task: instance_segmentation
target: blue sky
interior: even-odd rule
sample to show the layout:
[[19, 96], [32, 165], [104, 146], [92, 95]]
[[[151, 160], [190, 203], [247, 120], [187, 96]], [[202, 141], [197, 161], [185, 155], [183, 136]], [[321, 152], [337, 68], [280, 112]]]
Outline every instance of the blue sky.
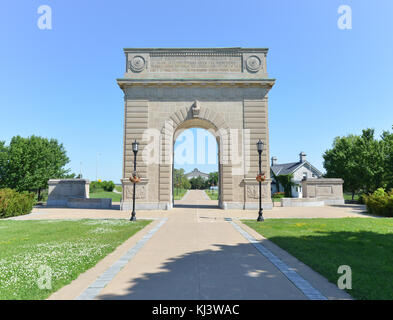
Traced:
[[212, 134], [206, 130], [201, 128], [193, 128], [183, 131], [177, 138], [174, 147], [174, 164], [176, 169], [183, 168], [186, 174], [195, 168], [198, 168], [201, 172], [208, 173], [218, 171], [218, 146], [216, 140]]
[[[305, 151], [313, 164], [322, 170], [322, 153], [331, 146], [334, 137], [351, 133], [360, 133], [362, 128], [373, 127], [377, 133], [391, 129], [393, 122], [393, 39], [393, 2], [389, 0], [331, 0], [183, 1], [140, 1], [6, 0], [1, 2], [0, 19], [0, 139], [8, 142], [13, 135], [27, 136], [32, 134], [56, 138], [63, 143], [71, 160], [70, 167], [74, 172], [79, 173], [81, 161], [84, 176], [93, 180], [96, 176], [96, 160], [99, 153], [98, 177], [102, 179], [111, 179], [118, 183], [121, 177], [123, 133], [123, 96], [115, 81], [124, 71], [123, 47], [269, 47], [268, 71], [277, 81], [269, 96], [270, 152], [281, 162], [297, 161], [299, 151]], [[344, 3], [352, 8], [352, 30], [341, 30], [337, 27], [338, 7]], [[52, 8], [52, 30], [39, 30], [37, 8], [44, 3]]]

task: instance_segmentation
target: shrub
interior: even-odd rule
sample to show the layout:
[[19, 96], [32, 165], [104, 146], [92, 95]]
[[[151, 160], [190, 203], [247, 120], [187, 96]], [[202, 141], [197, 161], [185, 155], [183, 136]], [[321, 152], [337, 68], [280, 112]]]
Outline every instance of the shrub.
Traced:
[[276, 199], [280, 199], [284, 197], [285, 197], [285, 192], [277, 192], [273, 194], [272, 197], [272, 198]]
[[364, 197], [367, 208], [369, 213], [381, 216], [389, 217], [393, 217], [393, 190], [386, 192], [383, 188], [379, 188], [372, 194]]
[[89, 190], [91, 191], [89, 192], [94, 192], [100, 189], [103, 189], [99, 186], [101, 186], [101, 182], [96, 181], [92, 181], [90, 184]]
[[113, 181], [104, 181], [102, 182], [103, 188], [104, 190], [110, 192], [114, 191], [115, 185]]
[[361, 204], [366, 204], [367, 195], [366, 194], [362, 194], [359, 196], [358, 203]]
[[0, 189], [0, 218], [5, 218], [22, 215], [30, 213], [33, 207], [35, 201], [34, 198], [34, 194], [25, 192], [19, 193], [12, 189], [7, 188], [5, 189]]
[[94, 181], [90, 183], [90, 192], [95, 192], [103, 190], [106, 191], [111, 192], [114, 190], [115, 186], [114, 182], [112, 181]]

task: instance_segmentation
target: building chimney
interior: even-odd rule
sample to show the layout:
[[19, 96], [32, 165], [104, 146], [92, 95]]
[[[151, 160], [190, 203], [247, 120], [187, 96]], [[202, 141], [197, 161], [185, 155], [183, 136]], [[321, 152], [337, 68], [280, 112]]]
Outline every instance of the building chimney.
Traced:
[[299, 154], [300, 162], [302, 162], [302, 163], [306, 161], [306, 153], [302, 152]]
[[277, 163], [277, 158], [276, 157], [272, 157], [271, 160], [271, 166], [275, 166]]

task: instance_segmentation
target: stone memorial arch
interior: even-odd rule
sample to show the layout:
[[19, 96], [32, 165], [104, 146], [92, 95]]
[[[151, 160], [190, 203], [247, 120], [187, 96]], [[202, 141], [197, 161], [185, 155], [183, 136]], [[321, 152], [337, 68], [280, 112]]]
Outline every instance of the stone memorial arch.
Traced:
[[133, 171], [133, 160], [132, 143], [135, 139], [140, 143], [137, 158], [137, 171], [142, 178], [136, 189], [136, 207], [140, 209], [171, 209], [173, 202], [172, 186], [173, 156], [173, 147], [176, 137], [185, 129], [197, 127], [209, 130], [217, 139], [219, 156], [219, 206], [224, 209], [256, 209], [258, 205], [258, 184], [256, 177], [258, 170], [258, 155], [255, 143], [260, 139], [265, 143], [262, 159], [262, 168], [266, 175], [262, 190], [264, 208], [272, 208], [270, 192], [269, 133], [268, 128], [268, 93], [276, 81], [268, 77], [266, 65], [267, 48], [130, 48], [124, 50], [126, 58], [124, 77], [116, 81], [124, 93], [124, 150], [122, 182], [123, 192], [122, 210], [131, 209], [133, 187], [129, 179]]

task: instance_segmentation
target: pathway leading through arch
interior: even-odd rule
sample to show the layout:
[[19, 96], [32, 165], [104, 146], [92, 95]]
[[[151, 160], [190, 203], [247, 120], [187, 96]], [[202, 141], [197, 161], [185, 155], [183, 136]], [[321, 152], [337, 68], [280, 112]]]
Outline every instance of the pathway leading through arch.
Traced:
[[184, 196], [181, 200], [175, 200], [175, 208], [197, 208], [195, 209], [209, 208], [211, 209], [218, 208], [218, 200], [212, 200], [209, 198], [204, 190], [189, 190]]
[[[350, 299], [349, 295], [281, 249], [264, 239], [240, 222], [237, 218], [255, 218], [255, 212], [229, 211], [206, 208], [192, 207], [190, 208], [174, 208], [169, 214], [164, 211], [148, 212], [138, 212], [138, 218], [155, 218], [154, 222], [131, 238], [118, 250], [106, 258], [95, 267], [83, 274], [70, 284], [52, 295], [51, 299], [167, 299], [307, 299]], [[300, 208], [304, 216], [311, 217], [317, 215], [323, 217], [362, 216], [347, 208], [322, 207], [315, 214], [315, 208]], [[19, 219], [39, 218], [53, 216], [58, 218], [65, 217], [54, 213], [43, 214], [19, 217]], [[267, 216], [283, 217], [278, 210], [273, 213], [267, 212]], [[118, 217], [124, 214], [120, 211], [114, 212]], [[297, 213], [300, 217], [298, 208], [290, 208]], [[93, 214], [102, 216], [102, 211]], [[120, 263], [123, 268], [115, 268]], [[201, 195], [198, 191], [193, 195]]]
[[[204, 299], [208, 300], [223, 299], [288, 299], [292, 300], [338, 298], [349, 297], [332, 284], [328, 285], [322, 277], [312, 271], [311, 279], [318, 283], [318, 287], [306, 280], [297, 273], [299, 265], [289, 265], [275, 255], [269, 257], [270, 250], [258, 241], [252, 243], [253, 236], [248, 229], [239, 230], [238, 221], [226, 218], [224, 210], [191, 208], [175, 208], [168, 218], [135, 255], [95, 296], [87, 296], [88, 299], [175, 299]], [[91, 285], [89, 290], [96, 290], [97, 281]], [[160, 220], [154, 223], [150, 228], [164, 221]], [[295, 276], [290, 279], [290, 273]], [[269, 253], [264, 255], [263, 250]], [[323, 293], [318, 290], [323, 289]]]

